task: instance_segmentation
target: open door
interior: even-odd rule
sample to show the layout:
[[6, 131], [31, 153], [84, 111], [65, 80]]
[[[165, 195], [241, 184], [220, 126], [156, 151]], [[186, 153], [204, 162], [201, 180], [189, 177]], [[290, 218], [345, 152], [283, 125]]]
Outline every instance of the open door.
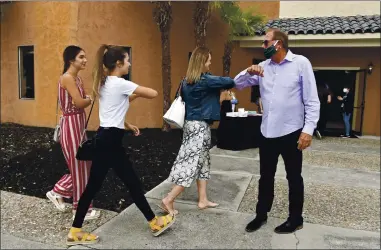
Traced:
[[357, 135], [362, 135], [363, 131], [363, 121], [365, 105], [365, 101], [366, 81], [367, 73], [365, 69], [357, 71], [355, 88], [354, 95], [355, 93], [354, 100], [354, 107], [352, 119], [352, 132]]

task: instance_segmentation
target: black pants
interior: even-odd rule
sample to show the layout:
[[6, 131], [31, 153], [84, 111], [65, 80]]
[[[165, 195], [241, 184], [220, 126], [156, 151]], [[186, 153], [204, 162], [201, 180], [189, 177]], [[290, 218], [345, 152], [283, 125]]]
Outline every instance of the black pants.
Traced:
[[281, 155], [284, 161], [289, 188], [289, 219], [295, 222], [303, 222], [302, 214], [304, 198], [304, 188], [303, 179], [301, 175], [302, 169], [302, 151], [297, 149], [297, 142], [302, 130], [298, 130], [290, 134], [277, 138], [263, 138], [259, 151], [260, 155], [260, 174], [258, 200], [256, 211], [257, 215], [266, 215], [271, 209], [274, 197], [274, 179], [279, 155]]
[[141, 186], [141, 182], [133, 170], [132, 164], [128, 157], [122, 144], [123, 135], [125, 133], [123, 129], [113, 128], [104, 128], [100, 127], [95, 137], [96, 148], [88, 182], [86, 187], [79, 201], [77, 210], [74, 221], [72, 225], [74, 227], [81, 228], [86, 214], [91, 202], [101, 187], [110, 167], [112, 167], [117, 175], [130, 190], [133, 201], [149, 222], [156, 216], [151, 209], [147, 201]]

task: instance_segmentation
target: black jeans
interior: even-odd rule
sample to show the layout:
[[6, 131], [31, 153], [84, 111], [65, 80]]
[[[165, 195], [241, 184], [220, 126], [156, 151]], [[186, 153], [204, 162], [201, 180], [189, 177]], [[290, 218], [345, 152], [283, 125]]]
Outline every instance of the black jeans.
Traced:
[[301, 133], [301, 129], [290, 134], [276, 138], [262, 138], [262, 142], [259, 150], [260, 156], [260, 174], [258, 200], [256, 211], [257, 215], [266, 215], [271, 209], [274, 197], [274, 181], [279, 155], [281, 155], [284, 161], [289, 188], [289, 218], [290, 220], [298, 223], [303, 221], [302, 213], [304, 200], [304, 188], [303, 179], [301, 175], [302, 169], [302, 151], [297, 149], [298, 139]]
[[81, 228], [85, 217], [91, 202], [101, 187], [110, 167], [112, 167], [117, 175], [130, 190], [133, 201], [149, 222], [156, 216], [151, 209], [147, 201], [141, 186], [141, 182], [133, 170], [132, 164], [122, 144], [123, 136], [125, 132], [123, 129], [113, 128], [104, 128], [100, 127], [97, 132], [95, 139], [96, 144], [94, 158], [92, 162], [89, 179], [86, 187], [79, 201], [74, 221], [72, 225], [74, 227]]

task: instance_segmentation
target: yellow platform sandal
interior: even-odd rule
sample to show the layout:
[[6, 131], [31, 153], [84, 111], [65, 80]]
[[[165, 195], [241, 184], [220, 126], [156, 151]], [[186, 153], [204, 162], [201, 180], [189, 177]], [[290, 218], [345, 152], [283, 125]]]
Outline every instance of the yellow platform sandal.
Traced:
[[[72, 227], [70, 230], [70, 235], [73, 237], [67, 237], [67, 239], [66, 243], [68, 246], [81, 245], [85, 245], [94, 244], [98, 242], [99, 241], [99, 237], [93, 234], [86, 233], [86, 232], [82, 232], [81, 229]], [[83, 234], [79, 236], [78, 233], [82, 233]]]
[[[159, 217], [155, 216], [155, 218], [149, 222], [152, 234], [156, 237], [163, 233], [165, 231], [172, 226], [175, 220], [175, 215], [171, 215], [170, 214], [163, 216]], [[163, 224], [160, 226], [156, 224], [160, 217], [161, 221], [162, 219]]]

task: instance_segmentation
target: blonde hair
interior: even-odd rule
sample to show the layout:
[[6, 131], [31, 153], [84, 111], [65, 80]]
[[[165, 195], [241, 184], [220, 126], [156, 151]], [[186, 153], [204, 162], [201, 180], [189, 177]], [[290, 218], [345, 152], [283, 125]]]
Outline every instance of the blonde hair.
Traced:
[[191, 56], [189, 62], [185, 79], [187, 82], [192, 84], [200, 80], [200, 77], [204, 70], [205, 64], [207, 61], [211, 53], [209, 49], [205, 47], [196, 47], [193, 51]]
[[123, 47], [115, 46], [101, 45], [96, 54], [96, 60], [93, 71], [93, 97], [99, 95], [99, 90], [100, 86], [104, 84], [108, 73], [114, 70], [118, 61], [123, 63], [126, 56], [127, 52]]

